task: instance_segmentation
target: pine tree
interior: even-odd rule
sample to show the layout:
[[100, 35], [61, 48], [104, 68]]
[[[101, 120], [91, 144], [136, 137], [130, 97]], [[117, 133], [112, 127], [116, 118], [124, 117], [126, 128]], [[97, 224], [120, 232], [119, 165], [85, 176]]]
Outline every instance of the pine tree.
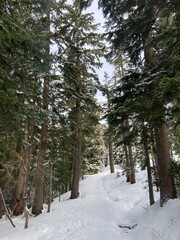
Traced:
[[[0, 71], [1, 93], [2, 91], [0, 105], [1, 110], [0, 129], [0, 138], [4, 143], [1, 152], [2, 175], [0, 181], [2, 185], [2, 189], [8, 194], [10, 199], [14, 198], [14, 206], [18, 206], [18, 210], [16, 207], [16, 214], [19, 214], [22, 210], [22, 204], [18, 205], [26, 195], [27, 181], [28, 160], [30, 156], [29, 142], [31, 134], [29, 134], [29, 129], [31, 124], [29, 124], [30, 115], [32, 115], [32, 111], [30, 111], [32, 98], [36, 84], [34, 84], [34, 77], [39, 71], [39, 59], [42, 55], [40, 45], [40, 39], [42, 39], [37, 30], [37, 19], [33, 18], [33, 10], [36, 6], [36, 4], [29, 1], [19, 3], [12, 1], [7, 2], [1, 2], [1, 12], [0, 43], [1, 41], [0, 50], [1, 54], [0, 61], [2, 67]], [[19, 166], [19, 173], [14, 169], [14, 165]], [[12, 194], [14, 185], [16, 189], [14, 196]], [[9, 179], [11, 182], [11, 188], [8, 190]], [[19, 175], [16, 184], [15, 180], [17, 174]], [[3, 179], [6, 179], [6, 183], [4, 186]], [[7, 156], [7, 148], [9, 152]], [[13, 159], [13, 161], [9, 161], [9, 159]], [[8, 164], [8, 169], [5, 165]]]
[[[166, 90], [172, 93], [175, 89], [179, 87], [175, 78], [170, 77], [172, 72], [170, 67], [160, 61], [162, 55], [171, 48], [173, 44], [168, 46], [165, 39], [160, 38], [167, 32], [167, 24], [164, 29], [160, 26], [159, 21], [161, 13], [167, 11], [167, 5], [171, 6], [170, 10], [169, 18], [173, 19], [174, 6], [177, 4], [173, 2], [165, 4], [161, 2], [155, 2], [141, 1], [137, 2], [127, 1], [125, 5], [122, 1], [118, 2], [114, 1], [109, 2], [103, 1], [98, 1], [103, 10], [105, 16], [107, 16], [107, 27], [109, 31], [108, 38], [112, 44], [112, 55], [114, 50], [121, 46], [124, 52], [128, 57], [131, 64], [131, 69], [127, 75], [122, 79], [117, 93], [118, 97], [114, 101], [115, 111], [120, 113], [122, 117], [127, 114], [132, 116], [133, 118], [135, 114], [138, 121], [148, 121], [150, 124], [155, 125], [155, 131], [156, 145], [160, 183], [160, 191], [161, 207], [168, 199], [176, 197], [173, 185], [173, 180], [169, 170], [171, 163], [169, 152], [169, 147], [166, 128], [166, 104], [172, 101], [174, 99], [166, 99], [165, 92], [162, 86], [167, 80], [166, 76], [169, 76], [176, 87], [168, 87]], [[177, 37], [178, 27], [175, 31], [173, 42], [179, 41]], [[142, 52], [145, 58], [142, 60]], [[178, 95], [174, 94], [173, 98]], [[164, 141], [160, 140], [164, 137]], [[169, 23], [171, 26], [172, 20]], [[168, 61], [166, 63], [170, 60], [168, 56]]]
[[[65, 90], [64, 94], [67, 102], [69, 115], [71, 117], [74, 143], [72, 157], [73, 155], [72, 172], [73, 170], [71, 190], [71, 198], [77, 198], [79, 195], [79, 182], [81, 174], [82, 153], [83, 123], [86, 115], [86, 111], [88, 111], [87, 104], [93, 104], [94, 100], [93, 92], [96, 91], [93, 85], [97, 84], [97, 76], [93, 67], [100, 67], [100, 63], [99, 56], [102, 54], [103, 46], [100, 35], [96, 33], [97, 25], [93, 25], [93, 16], [90, 14], [83, 14], [82, 10], [80, 6], [80, 1], [74, 1], [73, 5], [66, 5], [63, 18], [58, 18], [61, 23], [61, 27], [58, 31], [57, 38], [58, 45], [62, 43], [66, 46], [64, 50], [59, 48], [60, 55], [59, 59], [59, 66], [63, 74], [64, 81], [63, 85]], [[66, 53], [62, 56], [61, 52]], [[63, 32], [63, 39], [61, 37]]]
[[42, 73], [43, 81], [42, 103], [42, 111], [44, 112], [44, 116], [42, 120], [40, 136], [40, 142], [38, 154], [38, 158], [36, 171], [35, 178], [35, 192], [34, 201], [32, 209], [32, 213], [36, 215], [40, 214], [42, 212], [43, 206], [44, 190], [43, 192], [44, 184], [44, 169], [43, 165], [46, 160], [47, 145], [48, 137], [48, 116], [49, 96], [50, 74], [51, 59], [50, 58], [50, 44], [51, 40], [49, 35], [51, 34], [50, 30], [51, 26], [51, 10], [52, 1], [48, 1], [42, 6], [44, 7], [44, 11], [42, 15], [42, 19], [41, 19], [43, 27], [42, 30], [46, 33], [45, 38], [44, 47], [43, 49], [46, 54], [45, 59], [43, 59], [44, 65], [44, 72]]

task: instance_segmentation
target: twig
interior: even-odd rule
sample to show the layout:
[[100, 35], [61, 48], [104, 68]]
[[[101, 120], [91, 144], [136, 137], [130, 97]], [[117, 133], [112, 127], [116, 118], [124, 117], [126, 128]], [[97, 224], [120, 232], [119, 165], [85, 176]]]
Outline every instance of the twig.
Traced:
[[135, 225], [117, 225], [121, 228], [124, 228], [131, 229], [135, 228], [137, 225], [138, 224], [133, 224]]

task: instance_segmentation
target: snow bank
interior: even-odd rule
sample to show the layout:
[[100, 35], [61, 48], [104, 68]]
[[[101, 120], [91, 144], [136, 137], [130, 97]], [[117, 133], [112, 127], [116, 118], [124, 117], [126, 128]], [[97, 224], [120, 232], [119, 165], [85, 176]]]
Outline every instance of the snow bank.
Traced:
[[[53, 240], [137, 240], [180, 240], [180, 230], [179, 226], [180, 220], [180, 200], [178, 199], [169, 201], [162, 209], [159, 205], [159, 200], [153, 206], [149, 207], [147, 180], [146, 171], [140, 171], [136, 173], [137, 180], [136, 184], [126, 183], [125, 176], [122, 175], [122, 170], [116, 166], [118, 173], [110, 174], [107, 167], [103, 173], [86, 177], [80, 184], [80, 198], [73, 200], [69, 200], [70, 193], [63, 194], [61, 203], [57, 199], [53, 202], [51, 212], [47, 213], [45, 208], [43, 213], [36, 217], [30, 217], [29, 229], [24, 229], [24, 220], [21, 216], [13, 218], [16, 228], [12, 227], [7, 219], [0, 220], [0, 239], [3, 240]], [[155, 193], [155, 198], [158, 199], [160, 193]]]

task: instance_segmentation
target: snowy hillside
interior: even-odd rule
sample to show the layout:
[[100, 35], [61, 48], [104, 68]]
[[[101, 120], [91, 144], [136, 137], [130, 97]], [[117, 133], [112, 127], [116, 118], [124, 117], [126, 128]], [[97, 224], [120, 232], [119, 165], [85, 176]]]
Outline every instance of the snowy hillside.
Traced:
[[[64, 194], [60, 203], [57, 199], [53, 202], [51, 213], [46, 213], [46, 209], [40, 216], [35, 217], [31, 217], [28, 229], [24, 229], [24, 219], [21, 217], [13, 218], [16, 228], [12, 227], [7, 219], [0, 220], [0, 239], [3, 240], [47, 240], [134, 240], [180, 240], [180, 200], [174, 200], [170, 201], [161, 209], [158, 201], [152, 207], [148, 207], [148, 191], [146, 177], [146, 171], [137, 172], [137, 183], [133, 185], [125, 182], [125, 178], [120, 169], [116, 168], [116, 171], [119, 171], [121, 176], [117, 178], [117, 174], [110, 174], [107, 168], [103, 173], [87, 177], [80, 183], [80, 197], [75, 200], [68, 200], [70, 193]], [[159, 197], [157, 193], [156, 199]]]

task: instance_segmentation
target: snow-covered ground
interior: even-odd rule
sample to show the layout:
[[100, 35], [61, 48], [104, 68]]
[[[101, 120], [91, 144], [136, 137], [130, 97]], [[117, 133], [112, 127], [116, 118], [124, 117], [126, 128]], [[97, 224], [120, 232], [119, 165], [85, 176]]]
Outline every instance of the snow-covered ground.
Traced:
[[[45, 211], [40, 215], [36, 217], [30, 217], [29, 229], [24, 229], [24, 220], [21, 216], [13, 219], [16, 228], [12, 227], [7, 219], [0, 220], [0, 240], [76, 240], [180, 240], [180, 200], [178, 199], [169, 201], [163, 208], [159, 208], [159, 200], [151, 207], [148, 206], [148, 193], [146, 171], [137, 172], [137, 183], [132, 185], [126, 182], [125, 176], [122, 176], [122, 172], [117, 166], [116, 171], [119, 171], [121, 176], [117, 178], [117, 173], [109, 174], [109, 170], [105, 169], [103, 173], [91, 176], [87, 176], [80, 184], [80, 198], [73, 200], [68, 200], [69, 193], [63, 195], [60, 203], [57, 198], [52, 204], [52, 210], [50, 214]], [[158, 193], [156, 193], [156, 199], [158, 199]]]

